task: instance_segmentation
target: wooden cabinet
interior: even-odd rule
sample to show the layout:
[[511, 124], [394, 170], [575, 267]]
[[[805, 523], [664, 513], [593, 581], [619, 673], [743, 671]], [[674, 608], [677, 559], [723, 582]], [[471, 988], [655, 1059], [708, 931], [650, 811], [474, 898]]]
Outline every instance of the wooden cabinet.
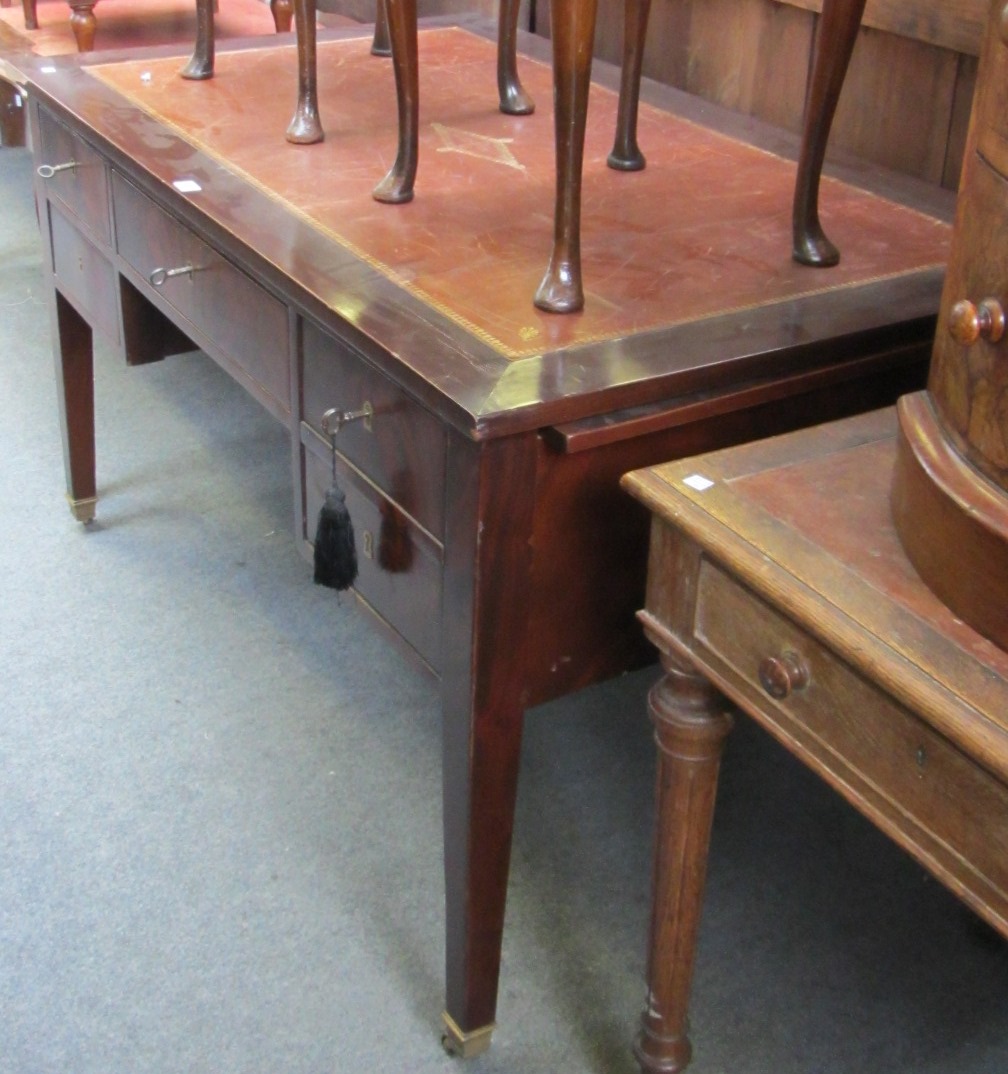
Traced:
[[1003, 647], [1008, 647], [1008, 343], [1005, 319], [1008, 305], [1008, 127], [1004, 113], [1008, 98], [1008, 4], [993, 0], [981, 63], [980, 77], [958, 205], [952, 251], [942, 299], [927, 391], [900, 401], [900, 455], [893, 488], [893, 512], [905, 547], [924, 580], [964, 619]]

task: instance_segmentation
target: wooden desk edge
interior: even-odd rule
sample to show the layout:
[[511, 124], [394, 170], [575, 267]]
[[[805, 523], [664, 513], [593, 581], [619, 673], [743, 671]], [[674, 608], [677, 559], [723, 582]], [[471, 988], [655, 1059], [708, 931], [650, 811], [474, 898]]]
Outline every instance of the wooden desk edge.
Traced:
[[[1000, 778], [1008, 781], [1008, 727], [967, 691], [955, 692], [943, 686], [926, 669], [927, 662], [921, 653], [903, 652], [895, 663], [899, 671], [878, 675], [893, 651], [883, 624], [869, 615], [856, 619], [849, 611], [819, 595], [773, 548], [760, 546], [729, 529], [718, 509], [718, 490], [729, 476], [740, 476], [738, 468], [730, 475], [722, 471], [717, 461], [725, 452], [712, 453], [626, 474], [621, 481], [622, 486], [652, 512], [652, 543], [656, 526], [677, 529], [699, 548], [701, 555], [724, 566], [757, 595], [772, 602], [784, 579], [789, 580], [790, 611], [809, 631], [861, 673], [879, 682], [896, 700], [910, 708], [964, 752]], [[864, 444], [877, 437], [892, 422], [892, 408], [853, 419], [865, 434]], [[683, 484], [683, 479], [697, 472], [716, 483], [712, 488], [698, 492]], [[854, 627], [868, 643], [856, 646], [847, 645]], [[773, 442], [783, 445], [808, 431], [772, 438]], [[985, 665], [954, 647], [957, 660], [972, 660], [981, 669]], [[1008, 714], [1008, 683], [999, 692], [1005, 700], [999, 711]], [[736, 463], [752, 451], [727, 449]], [[848, 581], [851, 588], [868, 585], [853, 575]], [[715, 535], [725, 538], [717, 543], [717, 554], [710, 551]], [[972, 714], [965, 718], [959, 713], [965, 704]], [[772, 442], [765, 441], [747, 446], [750, 450]], [[684, 655], [681, 645], [674, 647]]]

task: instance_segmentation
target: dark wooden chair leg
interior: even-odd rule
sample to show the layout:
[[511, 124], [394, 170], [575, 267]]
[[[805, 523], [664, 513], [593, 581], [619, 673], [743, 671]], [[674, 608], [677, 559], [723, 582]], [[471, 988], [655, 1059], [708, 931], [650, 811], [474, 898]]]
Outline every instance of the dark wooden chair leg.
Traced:
[[646, 161], [637, 143], [637, 120], [643, 57], [651, 0], [625, 0], [624, 15], [624, 36], [620, 91], [614, 145], [607, 161], [608, 165], [616, 170], [631, 171], [644, 169]]
[[583, 309], [584, 301], [581, 271], [580, 236], [581, 185], [586, 121], [597, 5], [597, 0], [555, 0], [551, 6], [554, 76], [556, 158], [556, 186], [553, 248], [546, 273], [535, 295], [535, 306], [548, 312], [567, 313]]
[[375, 26], [371, 49], [372, 55], [383, 57], [391, 56], [392, 52], [389, 34], [389, 25], [387, 9], [385, 0], [377, 0]]
[[96, 19], [94, 13], [95, 0], [70, 0], [71, 11], [70, 24], [77, 46], [78, 52], [83, 53], [93, 51], [96, 28]]
[[535, 109], [534, 101], [521, 84], [517, 67], [517, 26], [519, 14], [519, 0], [501, 0], [499, 14], [497, 48], [497, 75], [500, 109], [503, 113], [513, 115], [530, 115]]
[[291, 0], [270, 0], [270, 7], [275, 29], [277, 33], [289, 33], [292, 27], [293, 11], [293, 6]]
[[813, 267], [827, 267], [839, 263], [840, 252], [824, 233], [818, 218], [818, 195], [827, 142], [838, 101], [860, 25], [866, 0], [824, 0], [817, 36], [807, 100], [793, 206], [793, 256], [796, 261]]
[[373, 197], [380, 202], [396, 204], [412, 200], [418, 160], [419, 118], [417, 0], [388, 0], [388, 13], [398, 112], [398, 144], [396, 158], [391, 169], [373, 190]]
[[191, 80], [204, 80], [212, 77], [214, 68], [215, 50], [213, 0], [196, 0], [197, 34], [194, 52], [180, 73], [183, 78]]
[[297, 101], [294, 115], [286, 131], [286, 141], [297, 144], [309, 144], [321, 141], [324, 135], [318, 112], [316, 28], [316, 0], [294, 0], [294, 15], [297, 39], [298, 77]]
[[37, 4], [36, 0], [22, 0], [25, 28], [31, 30], [38, 29], [37, 10]]
[[733, 724], [723, 699], [704, 678], [663, 654], [664, 677], [654, 688], [648, 700], [659, 754], [656, 784], [657, 825], [655, 842], [647, 1001], [634, 1051], [644, 1074], [672, 1074], [686, 1068], [692, 1055], [688, 1032], [688, 1009], [720, 760], [725, 739]]

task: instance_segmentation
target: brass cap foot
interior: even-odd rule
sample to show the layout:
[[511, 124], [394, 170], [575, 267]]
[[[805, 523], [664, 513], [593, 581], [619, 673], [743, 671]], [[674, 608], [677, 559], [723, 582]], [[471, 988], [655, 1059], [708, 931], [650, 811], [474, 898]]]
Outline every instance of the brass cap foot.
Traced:
[[452, 1054], [465, 1059], [474, 1057], [483, 1053], [489, 1048], [493, 1031], [496, 1027], [495, 1023], [468, 1032], [462, 1031], [448, 1013], [444, 1012], [442, 1016], [444, 1031], [442, 1038], [442, 1044], [446, 1051]]
[[67, 498], [72, 514], [77, 521], [86, 524], [92, 522], [96, 515], [96, 511], [97, 497], [92, 497], [80, 499], [74, 499], [69, 496]]

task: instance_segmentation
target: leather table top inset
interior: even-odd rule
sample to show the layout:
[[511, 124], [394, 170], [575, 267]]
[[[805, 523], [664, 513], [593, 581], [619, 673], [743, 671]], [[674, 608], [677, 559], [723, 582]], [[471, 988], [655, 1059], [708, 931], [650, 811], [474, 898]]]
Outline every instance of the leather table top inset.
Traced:
[[553, 227], [554, 163], [551, 71], [547, 64], [520, 57], [521, 77], [538, 104], [532, 117], [506, 117], [496, 108], [496, 45], [459, 27], [426, 29], [420, 33], [420, 161], [414, 201], [400, 207], [378, 204], [370, 193], [394, 160], [396, 141], [395, 89], [390, 61], [371, 56], [369, 37], [319, 42], [320, 111], [327, 138], [315, 146], [292, 146], [283, 139], [296, 99], [296, 51], [289, 44], [217, 54], [215, 78], [191, 83], [178, 77], [179, 58], [134, 60], [91, 66], [92, 74], [234, 172], [242, 175], [414, 295], [512, 358], [649, 331], [709, 316], [945, 265], [951, 232], [947, 224], [835, 180], [824, 179], [820, 201], [823, 224], [843, 253], [839, 267], [822, 271], [799, 266], [789, 257], [793, 163], [642, 103], [638, 136], [649, 165], [640, 173], [618, 173], [605, 166], [615, 123], [616, 93], [593, 85], [586, 138], [582, 212], [582, 253], [587, 307], [577, 315], [549, 315], [535, 309], [531, 299], [548, 261]]

